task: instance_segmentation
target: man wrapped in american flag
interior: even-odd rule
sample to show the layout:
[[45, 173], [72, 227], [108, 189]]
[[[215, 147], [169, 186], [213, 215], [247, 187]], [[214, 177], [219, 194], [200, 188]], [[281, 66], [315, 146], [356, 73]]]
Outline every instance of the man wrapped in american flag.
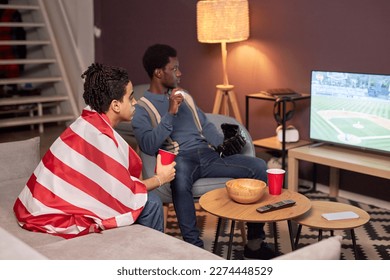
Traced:
[[85, 78], [83, 98], [87, 106], [82, 113], [57, 139], [43, 157], [15, 202], [14, 209], [19, 225], [29, 231], [44, 232], [66, 238], [70, 238], [104, 230], [139, 223], [163, 232], [163, 214], [162, 205], [158, 196], [148, 191], [158, 187], [174, 179], [175, 173], [175, 162], [169, 165], [162, 165], [160, 156], [157, 157], [156, 176], [143, 181], [139, 179], [142, 168], [142, 162], [137, 154], [113, 128], [121, 121], [130, 121], [134, 114], [136, 101], [133, 96], [133, 87], [128, 77], [127, 71], [122, 68], [93, 64], [80, 77]]

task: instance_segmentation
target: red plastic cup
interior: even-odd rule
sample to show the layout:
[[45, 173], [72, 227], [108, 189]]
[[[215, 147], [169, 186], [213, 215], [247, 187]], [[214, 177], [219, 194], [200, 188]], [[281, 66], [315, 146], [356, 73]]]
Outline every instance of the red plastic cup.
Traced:
[[269, 194], [274, 195], [280, 195], [282, 191], [284, 177], [285, 175], [285, 170], [281, 169], [273, 168], [275, 169], [267, 169], [267, 174], [269, 190]]
[[176, 154], [173, 153], [162, 149], [159, 149], [159, 153], [161, 156], [161, 162], [163, 165], [167, 165], [172, 163], [175, 159], [176, 158]]
[[[158, 152], [161, 156], [161, 161], [162, 165], [166, 165], [170, 164], [175, 160], [176, 156], [177, 155], [173, 153], [162, 149], [159, 149], [159, 152]], [[156, 170], [157, 166], [156, 166], [155, 171], [156, 173]]]

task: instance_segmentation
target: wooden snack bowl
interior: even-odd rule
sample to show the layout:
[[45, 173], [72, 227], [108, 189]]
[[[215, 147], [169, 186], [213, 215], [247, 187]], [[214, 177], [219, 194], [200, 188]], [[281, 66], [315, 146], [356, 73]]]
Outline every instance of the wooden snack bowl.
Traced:
[[230, 180], [226, 182], [226, 189], [228, 194], [231, 199], [239, 203], [246, 204], [257, 202], [263, 195], [267, 185], [264, 181], [259, 180], [255, 179], [242, 178], [240, 179], [236, 179]]

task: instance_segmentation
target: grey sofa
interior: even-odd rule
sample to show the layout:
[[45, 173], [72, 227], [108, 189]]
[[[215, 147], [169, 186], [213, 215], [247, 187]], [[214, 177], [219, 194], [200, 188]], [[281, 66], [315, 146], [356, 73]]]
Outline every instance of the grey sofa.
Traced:
[[[39, 137], [26, 140], [6, 143], [0, 143], [0, 256], [0, 260], [39, 259], [74, 260], [119, 260], [132, 259], [147, 260], [154, 259], [167, 260], [171, 259], [192, 260], [221, 260], [223, 259], [207, 251], [187, 243], [179, 239], [140, 225], [135, 225], [108, 230], [98, 234], [95, 233], [67, 240], [62, 238], [43, 233], [30, 232], [19, 227], [13, 212], [13, 204], [40, 159], [39, 146]], [[277, 258], [280, 259], [336, 259], [340, 258], [341, 237], [336, 236]]]
[[98, 234], [92, 234], [67, 240], [59, 237], [43, 233], [30, 232], [19, 227], [13, 212], [13, 204], [31, 174], [40, 160], [39, 143], [39, 137], [26, 140], [6, 143], [0, 143], [0, 226], [0, 259], [70, 259], [74, 260], [81, 259], [91, 260], [96, 259], [222, 259], [207, 251], [187, 243], [177, 238], [172, 237], [157, 231], [140, 225], [136, 225], [104, 231]]

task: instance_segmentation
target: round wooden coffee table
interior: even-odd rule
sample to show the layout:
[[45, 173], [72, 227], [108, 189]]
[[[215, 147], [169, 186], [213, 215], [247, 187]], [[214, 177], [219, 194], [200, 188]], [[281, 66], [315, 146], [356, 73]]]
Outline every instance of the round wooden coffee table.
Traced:
[[[299, 240], [301, 230], [303, 225], [305, 226], [319, 230], [318, 240], [320, 241], [322, 238], [322, 230], [330, 230], [332, 236], [334, 230], [350, 230], [355, 256], [356, 259], [358, 259], [358, 255], [356, 243], [356, 239], [354, 229], [367, 223], [370, 219], [369, 214], [365, 211], [357, 207], [347, 204], [337, 202], [323, 201], [312, 201], [312, 207], [309, 211], [298, 217], [293, 220], [299, 224], [295, 242], [295, 247], [297, 247]], [[329, 221], [321, 216], [322, 214], [327, 213], [345, 212], [346, 211], [351, 211], [357, 214], [360, 218], [337, 220]]]
[[[225, 188], [220, 188], [208, 192], [200, 197], [199, 202], [200, 206], [206, 211], [218, 217], [219, 217], [215, 241], [214, 244], [214, 251], [217, 246], [220, 227], [221, 219], [227, 219], [231, 220], [231, 228], [229, 240], [228, 255], [228, 259], [230, 259], [232, 241], [235, 223], [235, 221], [258, 223], [272, 222], [275, 229], [277, 220], [278, 221], [288, 220], [288, 224], [291, 246], [294, 251], [294, 237], [293, 239], [290, 220], [303, 214], [311, 208], [311, 201], [305, 196], [297, 192], [283, 189], [281, 195], [270, 195], [267, 187], [264, 196], [258, 201], [252, 204], [240, 204], [230, 199]], [[294, 206], [265, 213], [260, 213], [256, 211], [257, 208], [268, 204], [275, 203], [287, 199], [293, 199], [296, 203]], [[275, 245], [275, 249], [277, 249], [277, 236], [274, 234]]]

